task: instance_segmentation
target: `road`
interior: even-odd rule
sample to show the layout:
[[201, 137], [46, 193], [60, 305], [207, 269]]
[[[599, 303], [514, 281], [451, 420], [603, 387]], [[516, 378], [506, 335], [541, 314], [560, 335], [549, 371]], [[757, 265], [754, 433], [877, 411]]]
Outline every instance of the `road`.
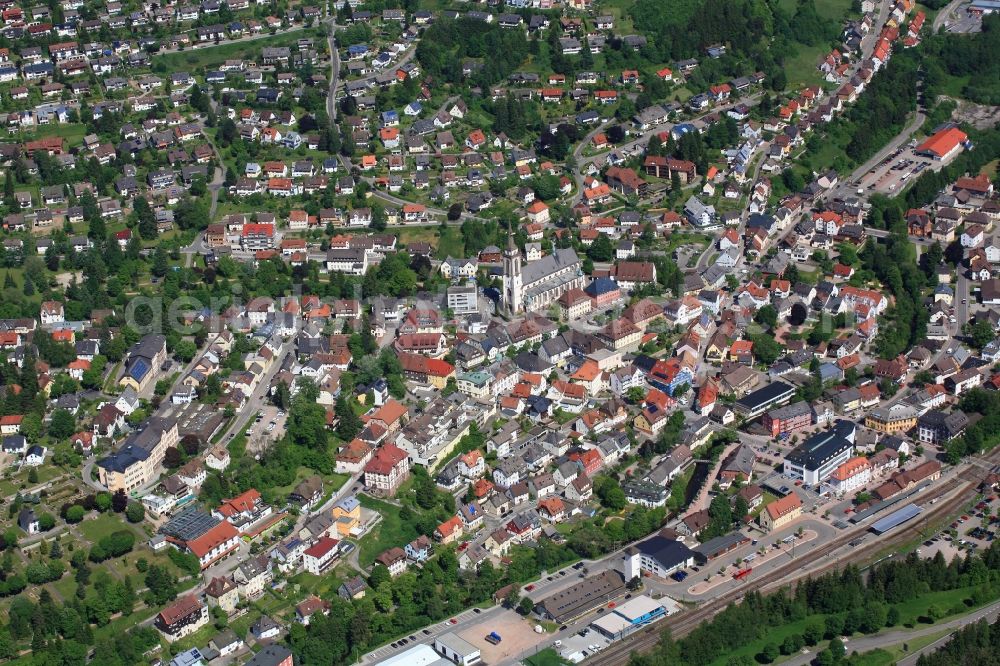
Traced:
[[[631, 654], [636, 651], [643, 652], [654, 648], [663, 629], [669, 628], [675, 638], [682, 637], [713, 617], [730, 603], [737, 601], [749, 590], [772, 591], [779, 589], [805, 576], [815, 577], [827, 571], [835, 570], [849, 562], [865, 562], [871, 557], [871, 553], [910, 542], [916, 534], [924, 536], [921, 526], [943, 521], [959, 510], [974, 492], [981, 479], [981, 473], [966, 463], [954, 468], [914, 500], [928, 506], [924, 514], [925, 520], [903, 526], [876, 540], [868, 534], [865, 548], [849, 547], [850, 541], [867, 534], [867, 526], [856, 526], [840, 531], [834, 538], [809, 549], [785, 571], [767, 572], [734, 592], [727, 593], [668, 619], [649, 630], [637, 633], [614, 644], [602, 654], [601, 663], [605, 665], [623, 665], [628, 663]], [[995, 463], [1000, 450], [991, 452], [989, 463]]]
[[[156, 55], [199, 50], [233, 44], [244, 43], [273, 37], [303, 30], [307, 27], [304, 23], [299, 23], [291, 26], [284, 30], [280, 30], [273, 35], [269, 32], [265, 32], [258, 34], [245, 35], [234, 39], [219, 40], [218, 42], [201, 43], [195, 41], [191, 45], [181, 48], [177, 48], [166, 46], [159, 49], [153, 57]], [[196, 33], [196, 30], [189, 30], [190, 33]]]
[[[852, 639], [844, 645], [848, 651], [862, 653], [881, 648], [887, 648], [902, 644], [924, 636], [937, 634], [946, 629], [956, 630], [984, 619], [992, 623], [1000, 613], [1000, 600], [990, 605], [963, 617], [946, 622], [926, 626], [912, 630], [898, 630]], [[921, 654], [932, 652], [938, 649], [951, 638], [951, 632], [936, 641], [896, 662], [897, 666], [914, 666]], [[816, 656], [812, 652], [795, 656], [782, 663], [788, 666], [808, 666]]]
[[908, 125], [887, 144], [867, 161], [852, 172], [847, 180], [843, 182], [828, 195], [831, 198], [842, 198], [856, 194], [857, 185], [863, 177], [886, 159], [895, 151], [909, 141], [910, 137], [922, 126], [926, 119], [924, 112], [919, 107]]
[[[171, 405], [169, 396], [180, 387], [183, 380], [193, 369], [199, 361], [204, 353], [216, 340], [218, 336], [213, 336], [206, 344], [204, 348], [198, 350], [193, 359], [180, 369], [174, 382], [165, 396], [163, 405], [167, 406]], [[87, 461], [82, 470], [82, 478], [85, 484], [98, 491], [106, 491], [107, 489], [97, 481], [92, 480], [93, 469], [97, 459], [91, 456]], [[159, 477], [144, 487], [134, 490], [130, 494], [135, 497], [141, 496], [147, 490], [159, 483]], [[109, 396], [108, 401], [113, 403], [117, 400], [117, 396]]]
[[[570, 203], [574, 204], [582, 200], [584, 176], [582, 172], [587, 165], [603, 160], [607, 157], [606, 153], [583, 158], [578, 158], [583, 149], [597, 133], [613, 122], [609, 119], [589, 133], [574, 151], [573, 156], [577, 163], [573, 175], [576, 185], [576, 191]], [[670, 131], [677, 123], [666, 122], [645, 131], [629, 141], [620, 145], [615, 146], [614, 152], [625, 152], [643, 151], [651, 138], [665, 131]], [[760, 92], [723, 104], [714, 106], [703, 113], [681, 122], [688, 123], [696, 122], [710, 115], [724, 112], [741, 104], [753, 105], [762, 96]]]
[[339, 53], [336, 44], [335, 33], [337, 26], [332, 19], [329, 24], [328, 45], [331, 55], [331, 64], [330, 87], [327, 97], [327, 106], [328, 116], [331, 124], [336, 124], [337, 108], [335, 91], [337, 90], [339, 83], [340, 66]]
[[955, 11], [965, 0], [952, 0], [948, 5], [941, 9], [935, 17], [932, 26], [932, 33], [936, 34], [945, 22], [952, 17], [952, 15]]

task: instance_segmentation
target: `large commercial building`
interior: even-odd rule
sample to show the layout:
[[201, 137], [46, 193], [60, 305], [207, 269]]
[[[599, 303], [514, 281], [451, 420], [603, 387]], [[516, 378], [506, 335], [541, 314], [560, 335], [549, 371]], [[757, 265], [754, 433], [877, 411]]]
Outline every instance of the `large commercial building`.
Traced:
[[872, 475], [872, 470], [867, 458], [862, 455], [848, 460], [836, 468], [829, 478], [829, 484], [832, 490], [840, 496], [863, 487], [871, 481]]
[[865, 424], [868, 428], [887, 434], [905, 433], [917, 426], [917, 410], [911, 406], [904, 404], [896, 404], [889, 407], [873, 409], [866, 417]]
[[236, 551], [240, 543], [240, 533], [230, 522], [220, 519], [192, 506], [173, 517], [159, 529], [159, 533], [164, 535], [167, 541], [182, 551], [189, 552], [197, 557], [203, 570]]
[[625, 550], [623, 554], [622, 570], [626, 580], [631, 580], [636, 577], [640, 577], [645, 573], [662, 578], [666, 578], [677, 571], [693, 566], [696, 558], [696, 553], [679, 541], [662, 536], [656, 535]]
[[855, 425], [847, 421], [841, 420], [830, 430], [818, 432], [811, 436], [786, 456], [783, 469], [784, 474], [795, 479], [801, 479], [806, 485], [816, 485], [827, 479], [835, 469], [850, 458], [853, 451], [855, 435]]
[[473, 282], [465, 286], [452, 286], [447, 289], [447, 307], [457, 316], [478, 313], [478, 290]]
[[130, 435], [122, 446], [115, 452], [97, 462], [99, 482], [111, 492], [121, 489], [128, 493], [140, 488], [155, 480], [167, 449], [177, 445], [179, 440], [178, 428], [176, 420], [157, 417], [151, 417], [146, 423], [143, 429]]
[[783, 434], [793, 432], [800, 429], [809, 427], [814, 422], [814, 414], [811, 404], [805, 401], [801, 401], [769, 411], [763, 417], [762, 424], [773, 438]]
[[435, 649], [444, 656], [460, 666], [473, 666], [471, 665], [482, 663], [480, 650], [470, 643], [452, 632], [448, 632], [437, 637], [434, 644]]
[[617, 640], [626, 636], [641, 628], [666, 617], [671, 612], [667, 604], [676, 609], [676, 604], [671, 600], [666, 598], [655, 600], [646, 595], [640, 595], [618, 606], [611, 612], [605, 614], [591, 623], [592, 627], [600, 633], [612, 640]]
[[777, 381], [750, 393], [734, 403], [733, 408], [737, 415], [749, 421], [763, 414], [773, 408], [792, 399], [795, 395], [797, 389], [786, 383]]

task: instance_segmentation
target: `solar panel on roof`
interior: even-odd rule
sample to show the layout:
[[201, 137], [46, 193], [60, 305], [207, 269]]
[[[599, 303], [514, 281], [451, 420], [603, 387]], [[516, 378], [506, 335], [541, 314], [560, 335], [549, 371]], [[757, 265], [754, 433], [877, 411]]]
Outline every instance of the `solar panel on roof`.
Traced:
[[149, 369], [149, 365], [142, 359], [135, 359], [129, 368], [129, 376], [136, 380], [141, 380], [147, 373]]

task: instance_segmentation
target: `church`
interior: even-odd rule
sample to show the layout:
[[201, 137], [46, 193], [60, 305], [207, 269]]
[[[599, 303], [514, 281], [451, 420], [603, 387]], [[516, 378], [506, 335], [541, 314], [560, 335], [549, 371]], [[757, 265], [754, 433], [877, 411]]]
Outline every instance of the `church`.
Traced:
[[514, 241], [513, 236], [508, 231], [508, 242], [503, 254], [503, 306], [508, 314], [514, 315], [529, 311], [540, 311], [555, 303], [560, 296], [571, 289], [584, 287], [587, 279], [582, 270], [582, 263], [572, 248], [556, 249], [554, 253], [522, 266], [522, 256]]

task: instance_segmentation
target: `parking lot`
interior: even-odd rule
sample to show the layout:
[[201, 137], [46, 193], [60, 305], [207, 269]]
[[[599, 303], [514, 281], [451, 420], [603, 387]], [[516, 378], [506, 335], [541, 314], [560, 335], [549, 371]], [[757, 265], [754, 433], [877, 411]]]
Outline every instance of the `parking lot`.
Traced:
[[972, 16], [967, 13], [964, 6], [950, 19], [945, 22], [944, 27], [946, 32], [954, 34], [962, 34], [980, 32], [982, 29], [982, 16]]
[[996, 514], [999, 499], [994, 495], [982, 499], [968, 511], [959, 516], [939, 533], [923, 542], [917, 552], [923, 557], [934, 557], [939, 551], [947, 562], [956, 556], [965, 557], [968, 553], [977, 552], [989, 547], [1000, 532], [1000, 518]]
[[913, 150], [911, 142], [911, 146], [899, 149], [886, 160], [879, 164], [861, 179], [860, 188], [869, 193], [877, 193], [893, 196], [906, 187], [910, 180], [917, 178], [927, 167], [937, 171], [943, 164], [929, 158], [916, 155]]
[[[488, 664], [506, 663], [516, 655], [533, 651], [537, 645], [539, 649], [551, 639], [547, 633], [537, 633], [533, 631], [534, 623], [511, 610], [505, 610], [490, 619], [489, 626], [474, 625], [457, 634], [481, 651], [482, 660]], [[486, 637], [492, 631], [500, 635], [501, 641], [495, 645], [486, 641]]]
[[245, 434], [248, 440], [247, 451], [253, 453], [259, 453], [268, 448], [270, 444], [284, 436], [287, 416], [285, 412], [276, 406], [266, 405], [260, 410], [255, 418], [247, 427]]

